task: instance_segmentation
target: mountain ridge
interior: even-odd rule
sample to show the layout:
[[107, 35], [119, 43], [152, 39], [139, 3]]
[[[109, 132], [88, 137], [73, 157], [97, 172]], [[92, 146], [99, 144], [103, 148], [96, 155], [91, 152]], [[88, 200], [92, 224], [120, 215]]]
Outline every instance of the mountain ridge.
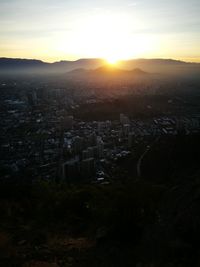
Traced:
[[[10, 75], [15, 74], [29, 73], [30, 74], [66, 74], [66, 73], [77, 69], [94, 70], [100, 68], [107, 65], [109, 68], [113, 68], [103, 59], [95, 58], [84, 58], [73, 61], [63, 60], [51, 63], [45, 62], [41, 60], [33, 59], [18, 58], [14, 58], [0, 57], [0, 73], [3, 74], [5, 73]], [[192, 63], [178, 60], [170, 59], [143, 59], [139, 59], [121, 60], [116, 64], [116, 68], [119, 68], [120, 70], [127, 71], [139, 70], [137, 74], [142, 72], [153, 73], [158, 73], [174, 75], [177, 73], [179, 75], [193, 75], [200, 76], [200, 63]]]
[[[3, 61], [3, 63], [16, 62], [37, 62], [39, 63], [51, 65], [56, 64], [75, 63], [82, 62], [92, 62], [97, 61], [106, 62], [106, 60], [99, 58], [82, 58], [75, 60], [63, 60], [51, 62], [47, 62], [39, 59], [29, 58], [14, 58], [4, 57], [0, 57], [0, 65]], [[148, 58], [150, 59], [144, 58], [135, 58], [137, 59], [119, 60], [119, 64], [120, 63], [128, 62], [126, 63], [135, 62], [146, 62], [153, 63], [151, 62], [163, 63], [182, 64], [195, 64], [200, 65], [200, 63], [196, 62], [189, 62], [181, 60], [173, 59], [167, 58], [169, 59], [161, 58]]]

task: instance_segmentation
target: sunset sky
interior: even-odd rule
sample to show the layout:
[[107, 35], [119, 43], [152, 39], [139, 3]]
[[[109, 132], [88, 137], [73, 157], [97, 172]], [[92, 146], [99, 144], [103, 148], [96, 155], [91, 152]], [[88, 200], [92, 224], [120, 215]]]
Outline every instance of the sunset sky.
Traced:
[[33, 58], [40, 59], [46, 61], [73, 60], [80, 58], [104, 58], [111, 61], [123, 59], [138, 58], [171, 58], [180, 59], [188, 61], [200, 61], [200, 0], [151, 0], [57, 0], [0, 0], [0, 57], [10, 57]]

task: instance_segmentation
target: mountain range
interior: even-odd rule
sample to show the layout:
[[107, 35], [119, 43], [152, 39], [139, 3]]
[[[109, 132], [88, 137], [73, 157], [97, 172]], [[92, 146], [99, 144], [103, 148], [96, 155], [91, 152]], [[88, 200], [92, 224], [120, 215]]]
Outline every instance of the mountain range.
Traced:
[[44, 62], [40, 60], [31, 59], [7, 58], [0, 58], [0, 74], [20, 74], [24, 73], [37, 74], [56, 74], [77, 75], [93, 74], [112, 75], [117, 75], [121, 74], [126, 75], [132, 74], [139, 75], [148, 73], [152, 73], [172, 75], [187, 75], [196, 76], [200, 77], [200, 63], [192, 63], [181, 61], [169, 59], [135, 59], [119, 61], [116, 66], [117, 67], [108, 66], [108, 64], [105, 60], [93, 58], [89, 59], [81, 59], [74, 61], [62, 61], [51, 63]]

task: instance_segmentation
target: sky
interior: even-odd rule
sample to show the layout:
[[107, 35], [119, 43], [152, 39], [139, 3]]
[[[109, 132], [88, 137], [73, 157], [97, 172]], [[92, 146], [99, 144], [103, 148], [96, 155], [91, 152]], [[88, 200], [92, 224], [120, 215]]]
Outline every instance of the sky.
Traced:
[[50, 62], [62, 60], [75, 60], [81, 58], [104, 58], [110, 61], [135, 58], [170, 58], [183, 60], [200, 62], [200, 0], [151, 0], [44, 0], [0, 0], [0, 57], [29, 58], [39, 59]]

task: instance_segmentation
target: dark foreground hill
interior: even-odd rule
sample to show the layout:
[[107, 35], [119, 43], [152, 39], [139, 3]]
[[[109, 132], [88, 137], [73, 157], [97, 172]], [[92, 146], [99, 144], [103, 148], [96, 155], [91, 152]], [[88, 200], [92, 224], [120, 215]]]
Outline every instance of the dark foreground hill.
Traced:
[[[195, 154], [190, 158], [188, 153], [193, 153], [193, 146], [199, 146], [199, 135], [192, 137], [183, 136], [179, 138], [173, 137], [166, 141], [164, 154], [170, 152], [172, 160], [169, 167], [171, 171], [167, 180], [163, 169], [164, 180], [160, 172], [160, 179], [156, 178], [149, 172], [150, 178], [135, 180], [131, 176], [122, 181], [116, 180], [108, 185], [98, 185], [72, 186], [39, 181], [33, 184], [12, 184], [2, 183], [0, 189], [0, 260], [1, 266], [32, 267], [64, 267], [68, 266], [77, 267], [122, 267], [126, 266], [143, 267], [178, 267], [199, 266], [200, 260], [199, 252], [200, 248], [199, 240], [200, 236], [200, 190], [199, 149], [196, 149]], [[156, 170], [162, 160], [156, 157], [157, 153], [149, 158]], [[171, 167], [176, 165], [175, 173]]]

